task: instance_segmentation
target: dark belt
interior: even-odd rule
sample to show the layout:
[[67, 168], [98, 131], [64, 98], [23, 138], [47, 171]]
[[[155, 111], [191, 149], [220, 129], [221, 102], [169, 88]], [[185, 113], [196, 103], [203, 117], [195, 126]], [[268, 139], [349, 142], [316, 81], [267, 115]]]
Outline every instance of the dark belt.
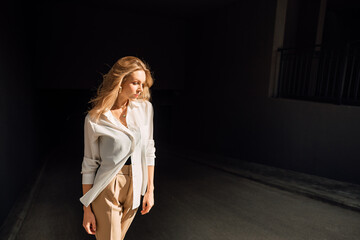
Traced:
[[125, 163], [125, 165], [131, 165], [131, 156], [130, 156]]

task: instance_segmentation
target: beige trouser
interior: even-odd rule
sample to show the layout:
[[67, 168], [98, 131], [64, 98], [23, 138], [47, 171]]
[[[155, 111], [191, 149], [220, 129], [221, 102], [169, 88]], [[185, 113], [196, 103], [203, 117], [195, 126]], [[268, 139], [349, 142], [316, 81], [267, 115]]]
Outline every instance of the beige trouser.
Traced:
[[132, 210], [133, 194], [132, 179], [131, 165], [125, 165], [114, 178], [91, 204], [96, 221], [96, 233], [95, 235], [97, 240], [120, 240], [124, 239], [126, 233], [136, 213], [137, 209]]

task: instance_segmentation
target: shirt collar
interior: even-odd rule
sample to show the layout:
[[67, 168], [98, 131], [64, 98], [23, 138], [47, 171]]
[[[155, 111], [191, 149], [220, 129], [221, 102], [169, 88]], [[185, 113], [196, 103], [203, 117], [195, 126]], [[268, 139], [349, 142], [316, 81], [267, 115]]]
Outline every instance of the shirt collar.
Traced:
[[[110, 110], [107, 110], [107, 111], [103, 113], [107, 118], [108, 120], [116, 125], [120, 125], [127, 130], [127, 128], [118, 122], [113, 115]], [[129, 106], [131, 109], [134, 108], [138, 108], [141, 104], [138, 99], [134, 99], [136, 100], [130, 100], [129, 102]]]
[[112, 115], [111, 111], [109, 110], [108, 110], [102, 114], [104, 115], [108, 118], [106, 119], [110, 119], [108, 120], [112, 119], [113, 116]]
[[134, 136], [131, 130], [130, 130], [119, 122], [120, 121], [116, 119], [113, 115], [110, 110], [108, 110], [102, 114], [105, 115], [108, 120], [109, 121], [114, 125], [116, 126], [124, 132], [126, 133], [133, 138], [134, 138]]
[[129, 106], [134, 107], [139, 107], [140, 105], [140, 104], [139, 100], [130, 100], [129, 102]]
[[[121, 129], [126, 132], [132, 135], [131, 131], [120, 123], [113, 115], [110, 110], [107, 110], [107, 111], [103, 113], [109, 121], [116, 125], [116, 126], [120, 126]], [[140, 100], [134, 99], [136, 100], [130, 100], [129, 102], [129, 106], [131, 109], [136, 108], [137, 108], [142, 104], [138, 101]]]
[[[140, 106], [140, 102], [137, 100], [130, 100], [129, 102], [129, 106], [132, 108], [136, 108]], [[109, 120], [114, 118], [114, 117], [109, 109], [108, 111], [107, 109], [107, 111], [103, 113]]]

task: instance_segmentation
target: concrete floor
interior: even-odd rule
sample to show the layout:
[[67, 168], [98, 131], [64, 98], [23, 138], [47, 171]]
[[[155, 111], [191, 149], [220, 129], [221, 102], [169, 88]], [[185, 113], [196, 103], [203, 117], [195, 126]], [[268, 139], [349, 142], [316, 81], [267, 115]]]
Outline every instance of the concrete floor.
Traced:
[[[127, 240], [226, 240], [305, 240], [343, 240], [360, 240], [360, 213], [275, 188], [253, 181], [204, 165], [158, 151], [155, 174], [155, 206], [148, 215], [142, 216], [138, 213], [127, 234]], [[80, 168], [82, 158], [80, 150], [73, 151], [71, 147], [67, 149], [61, 149], [49, 159], [29, 211], [17, 236], [17, 240], [75, 240], [96, 239], [86, 233], [82, 226], [82, 206], [78, 199], [81, 197], [81, 179]]]

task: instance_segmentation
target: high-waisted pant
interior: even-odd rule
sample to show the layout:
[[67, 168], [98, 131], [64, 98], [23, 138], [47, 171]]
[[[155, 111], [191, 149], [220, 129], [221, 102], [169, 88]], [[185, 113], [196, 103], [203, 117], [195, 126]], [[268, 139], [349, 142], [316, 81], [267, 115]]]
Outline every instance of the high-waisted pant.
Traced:
[[132, 178], [131, 165], [125, 165], [114, 178], [91, 204], [96, 221], [96, 233], [95, 235], [97, 240], [120, 240], [124, 239], [126, 233], [136, 213], [137, 209], [132, 210], [133, 195]]

